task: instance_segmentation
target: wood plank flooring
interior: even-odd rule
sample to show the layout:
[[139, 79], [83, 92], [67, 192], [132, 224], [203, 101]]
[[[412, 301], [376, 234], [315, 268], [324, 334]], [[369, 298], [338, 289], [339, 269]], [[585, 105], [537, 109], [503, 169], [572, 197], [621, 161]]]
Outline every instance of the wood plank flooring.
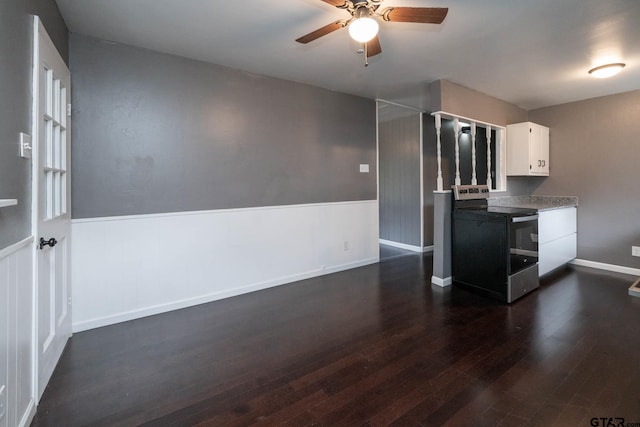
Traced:
[[624, 417], [626, 423], [640, 423], [640, 299], [627, 295], [634, 277], [582, 269], [568, 270], [544, 281], [540, 289], [509, 306], [455, 288], [441, 289], [430, 285], [432, 257], [417, 254], [392, 258], [378, 264], [312, 279], [186, 309], [76, 334], [70, 341], [39, 406], [32, 426], [243, 426], [248, 425], [397, 426], [592, 426], [591, 419]]

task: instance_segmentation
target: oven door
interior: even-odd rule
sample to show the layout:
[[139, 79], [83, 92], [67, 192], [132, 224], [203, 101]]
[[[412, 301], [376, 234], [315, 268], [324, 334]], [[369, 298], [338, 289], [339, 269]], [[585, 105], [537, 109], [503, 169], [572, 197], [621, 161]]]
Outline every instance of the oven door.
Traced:
[[511, 216], [509, 224], [509, 235], [510, 255], [509, 270], [508, 274], [512, 275], [537, 263], [538, 261], [538, 215], [527, 215], [525, 216]]

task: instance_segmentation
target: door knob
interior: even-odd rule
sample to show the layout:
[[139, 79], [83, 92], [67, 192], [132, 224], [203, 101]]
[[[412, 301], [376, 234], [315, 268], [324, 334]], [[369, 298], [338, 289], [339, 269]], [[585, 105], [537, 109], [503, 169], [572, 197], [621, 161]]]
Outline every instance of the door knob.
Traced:
[[39, 248], [42, 250], [44, 246], [48, 246], [53, 247], [58, 243], [56, 239], [54, 238], [53, 237], [48, 240], [43, 239], [45, 238], [40, 237]]

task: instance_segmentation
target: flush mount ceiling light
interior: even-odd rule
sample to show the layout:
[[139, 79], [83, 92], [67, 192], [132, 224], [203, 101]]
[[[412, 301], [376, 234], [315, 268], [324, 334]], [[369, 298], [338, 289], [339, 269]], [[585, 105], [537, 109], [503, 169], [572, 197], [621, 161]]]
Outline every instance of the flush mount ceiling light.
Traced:
[[375, 19], [371, 18], [369, 9], [365, 7], [359, 7], [355, 12], [354, 16], [355, 20], [350, 23], [348, 30], [351, 37], [356, 41], [361, 43], [365, 43], [373, 39], [378, 34], [379, 26]]
[[605, 78], [613, 76], [617, 74], [624, 68], [626, 64], [622, 63], [612, 63], [596, 67], [588, 71], [589, 74], [597, 78]]

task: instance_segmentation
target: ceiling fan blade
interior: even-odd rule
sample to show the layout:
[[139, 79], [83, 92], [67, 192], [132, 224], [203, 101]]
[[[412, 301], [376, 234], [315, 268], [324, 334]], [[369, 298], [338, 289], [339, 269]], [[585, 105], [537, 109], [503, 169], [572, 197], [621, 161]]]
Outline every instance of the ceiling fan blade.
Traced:
[[367, 43], [367, 48], [366, 50], [367, 54], [367, 58], [375, 56], [381, 53], [382, 51], [380, 41], [378, 36], [376, 35], [373, 39], [368, 42]]
[[448, 12], [448, 8], [425, 8], [403, 7], [390, 7], [382, 11], [381, 15], [385, 21], [398, 22], [428, 23], [439, 24], [443, 22]]
[[346, 8], [347, 6], [346, 1], [344, 0], [321, 0], [329, 4], [339, 8]]
[[346, 21], [340, 20], [329, 24], [316, 30], [297, 39], [296, 38], [296, 42], [304, 44], [308, 43], [317, 39], [332, 32], [342, 28], [346, 26]]

